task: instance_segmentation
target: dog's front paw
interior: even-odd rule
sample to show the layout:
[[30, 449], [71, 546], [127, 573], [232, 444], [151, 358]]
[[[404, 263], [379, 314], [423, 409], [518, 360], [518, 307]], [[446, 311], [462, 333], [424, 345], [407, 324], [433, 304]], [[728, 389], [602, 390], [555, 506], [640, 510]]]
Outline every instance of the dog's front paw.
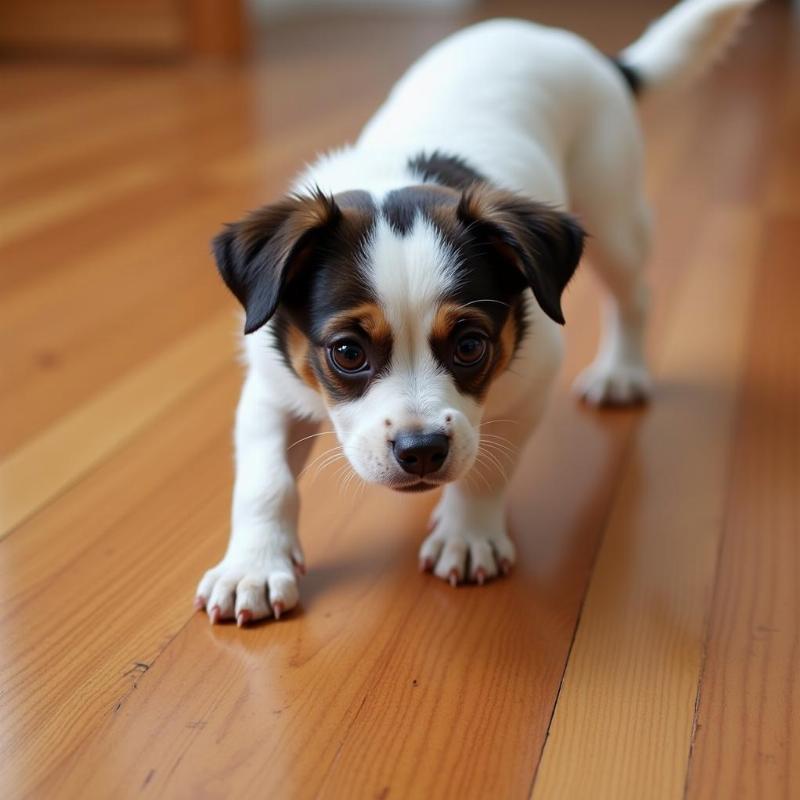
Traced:
[[261, 559], [224, 560], [205, 573], [198, 586], [195, 604], [197, 610], [205, 608], [212, 624], [228, 619], [235, 619], [240, 627], [250, 622], [273, 616], [277, 619], [285, 612], [295, 607], [299, 598], [296, 574], [299, 569], [289, 556], [272, 556]]
[[637, 404], [645, 402], [649, 399], [651, 392], [651, 381], [646, 367], [640, 363], [615, 362], [607, 364], [593, 364], [581, 373], [575, 381], [574, 388], [577, 394], [585, 401], [594, 406], [612, 405], [620, 406]]
[[436, 522], [433, 531], [424, 541], [419, 552], [420, 570], [433, 572], [436, 576], [448, 581], [454, 587], [463, 581], [471, 580], [481, 585], [486, 581], [501, 574], [508, 574], [515, 561], [515, 547], [504, 530], [474, 530], [467, 526], [451, 523], [444, 517]]

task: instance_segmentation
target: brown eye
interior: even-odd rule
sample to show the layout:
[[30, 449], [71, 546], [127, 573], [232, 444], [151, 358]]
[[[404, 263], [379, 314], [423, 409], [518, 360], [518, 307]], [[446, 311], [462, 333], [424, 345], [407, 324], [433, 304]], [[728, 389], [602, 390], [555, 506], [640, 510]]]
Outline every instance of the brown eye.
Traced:
[[346, 373], [356, 373], [365, 370], [368, 366], [366, 355], [361, 345], [353, 340], [342, 340], [332, 345], [329, 352], [331, 360], [336, 368], [340, 371]]
[[487, 351], [487, 342], [485, 337], [476, 333], [468, 333], [463, 335], [457, 340], [453, 356], [454, 363], [458, 366], [465, 367], [473, 367], [479, 364], [485, 356]]

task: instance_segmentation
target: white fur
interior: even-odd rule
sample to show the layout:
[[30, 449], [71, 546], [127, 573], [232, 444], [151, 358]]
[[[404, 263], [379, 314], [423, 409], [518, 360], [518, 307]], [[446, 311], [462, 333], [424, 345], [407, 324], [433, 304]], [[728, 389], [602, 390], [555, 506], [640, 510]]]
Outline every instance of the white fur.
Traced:
[[[297, 510], [296, 473], [287, 462], [293, 422], [300, 418], [319, 421], [330, 415], [349, 462], [364, 479], [396, 485], [404, 476], [388, 455], [391, 431], [414, 425], [448, 430], [452, 438], [445, 489], [419, 556], [441, 577], [458, 582], [471, 562], [473, 578], [487, 579], [514, 562], [514, 550], [504, 527], [505, 486], [516, 455], [541, 414], [561, 357], [560, 330], [528, 295], [529, 331], [513, 367], [494, 382], [484, 407], [460, 395], [432, 357], [427, 341], [435, 296], [453, 280], [452, 257], [432, 228], [419, 219], [410, 236], [399, 237], [383, 224], [378, 227], [362, 265], [381, 298], [396, 339], [391, 371], [359, 400], [327, 409], [322, 399], [288, 370], [270, 343], [268, 328], [250, 335], [245, 344], [249, 368], [236, 421], [236, 469], [231, 540], [224, 560], [205, 575], [197, 590], [214, 620], [248, 612], [253, 619], [269, 615], [277, 601], [287, 610], [298, 601], [293, 568], [303, 563], [296, 530]], [[324, 156], [298, 177], [295, 190], [314, 184], [329, 193], [361, 188], [379, 200], [387, 192], [419, 181], [407, 168], [408, 157], [437, 149], [460, 156], [497, 185], [577, 212], [591, 234], [590, 259], [608, 290], [605, 331], [596, 361], [578, 380], [578, 389], [590, 402], [628, 402], [647, 395], [649, 384], [642, 346], [647, 304], [642, 268], [649, 246], [649, 216], [642, 190], [642, 145], [633, 100], [612, 63], [574, 34], [516, 20], [496, 20], [472, 26], [440, 42], [407, 71], [353, 145]], [[623, 53], [624, 61], [642, 72], [646, 89], [677, 83], [711, 60], [731, 35], [754, 0], [687, 0], [659, 21]]]
[[677, 5], [648, 28], [644, 35], [620, 54], [623, 61], [641, 74], [646, 84], [652, 88], [680, 88], [711, 65], [729, 44], [745, 21], [747, 13], [761, 0], [691, 0]]

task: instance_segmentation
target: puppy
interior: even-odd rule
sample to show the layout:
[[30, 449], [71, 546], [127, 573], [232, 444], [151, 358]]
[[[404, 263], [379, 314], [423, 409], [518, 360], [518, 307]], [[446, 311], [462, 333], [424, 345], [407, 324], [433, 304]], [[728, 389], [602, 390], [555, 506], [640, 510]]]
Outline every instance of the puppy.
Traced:
[[577, 379], [577, 391], [591, 404], [628, 404], [645, 400], [651, 390], [642, 345], [648, 298], [642, 275], [650, 239], [649, 211], [642, 191], [642, 145], [633, 96], [668, 94], [710, 61], [728, 41], [755, 0], [685, 0], [613, 60], [573, 34], [517, 20], [495, 20], [472, 26], [442, 41], [410, 68], [354, 144], [320, 158], [300, 175], [289, 195], [224, 228], [212, 245], [222, 279], [244, 307], [247, 372], [235, 423], [236, 470], [231, 537], [226, 555], [200, 580], [195, 607], [206, 608], [212, 623], [235, 618], [239, 625], [290, 610], [299, 601], [296, 575], [305, 569], [297, 528], [297, 476], [311, 441], [308, 431], [329, 418], [341, 447], [331, 458], [343, 457], [360, 479], [406, 493], [444, 487], [420, 554], [421, 567], [454, 585], [466, 580], [481, 583], [510, 570], [516, 555], [505, 526], [504, 499], [511, 463], [541, 416], [561, 359], [562, 294], [580, 261], [587, 229], [591, 234], [591, 262], [606, 289], [604, 330], [596, 361]]

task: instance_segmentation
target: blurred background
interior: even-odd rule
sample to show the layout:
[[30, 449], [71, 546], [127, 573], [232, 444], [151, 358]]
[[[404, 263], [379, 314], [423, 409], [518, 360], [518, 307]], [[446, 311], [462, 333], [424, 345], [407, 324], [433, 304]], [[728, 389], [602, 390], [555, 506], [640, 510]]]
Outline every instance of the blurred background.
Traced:
[[[179, 59], [194, 56], [241, 58], [259, 51], [267, 43], [269, 30], [283, 31], [287, 20], [293, 19], [307, 26], [329, 24], [336, 19], [343, 25], [364, 14], [401, 24], [413, 18], [421, 28], [427, 23], [445, 27], [477, 16], [514, 13], [564, 25], [583, 19], [596, 4], [582, 0], [567, 2], [499, 2], [491, 0], [30, 0], [21, 3], [5, 0], [0, 6], [0, 42], [6, 52], [24, 53]], [[627, 16], [637, 18], [636, 7], [665, 8], [669, 3], [635, 2], [604, 3], [604, 12], [625, 10]], [[379, 25], [380, 30], [389, 34], [389, 29]]]

